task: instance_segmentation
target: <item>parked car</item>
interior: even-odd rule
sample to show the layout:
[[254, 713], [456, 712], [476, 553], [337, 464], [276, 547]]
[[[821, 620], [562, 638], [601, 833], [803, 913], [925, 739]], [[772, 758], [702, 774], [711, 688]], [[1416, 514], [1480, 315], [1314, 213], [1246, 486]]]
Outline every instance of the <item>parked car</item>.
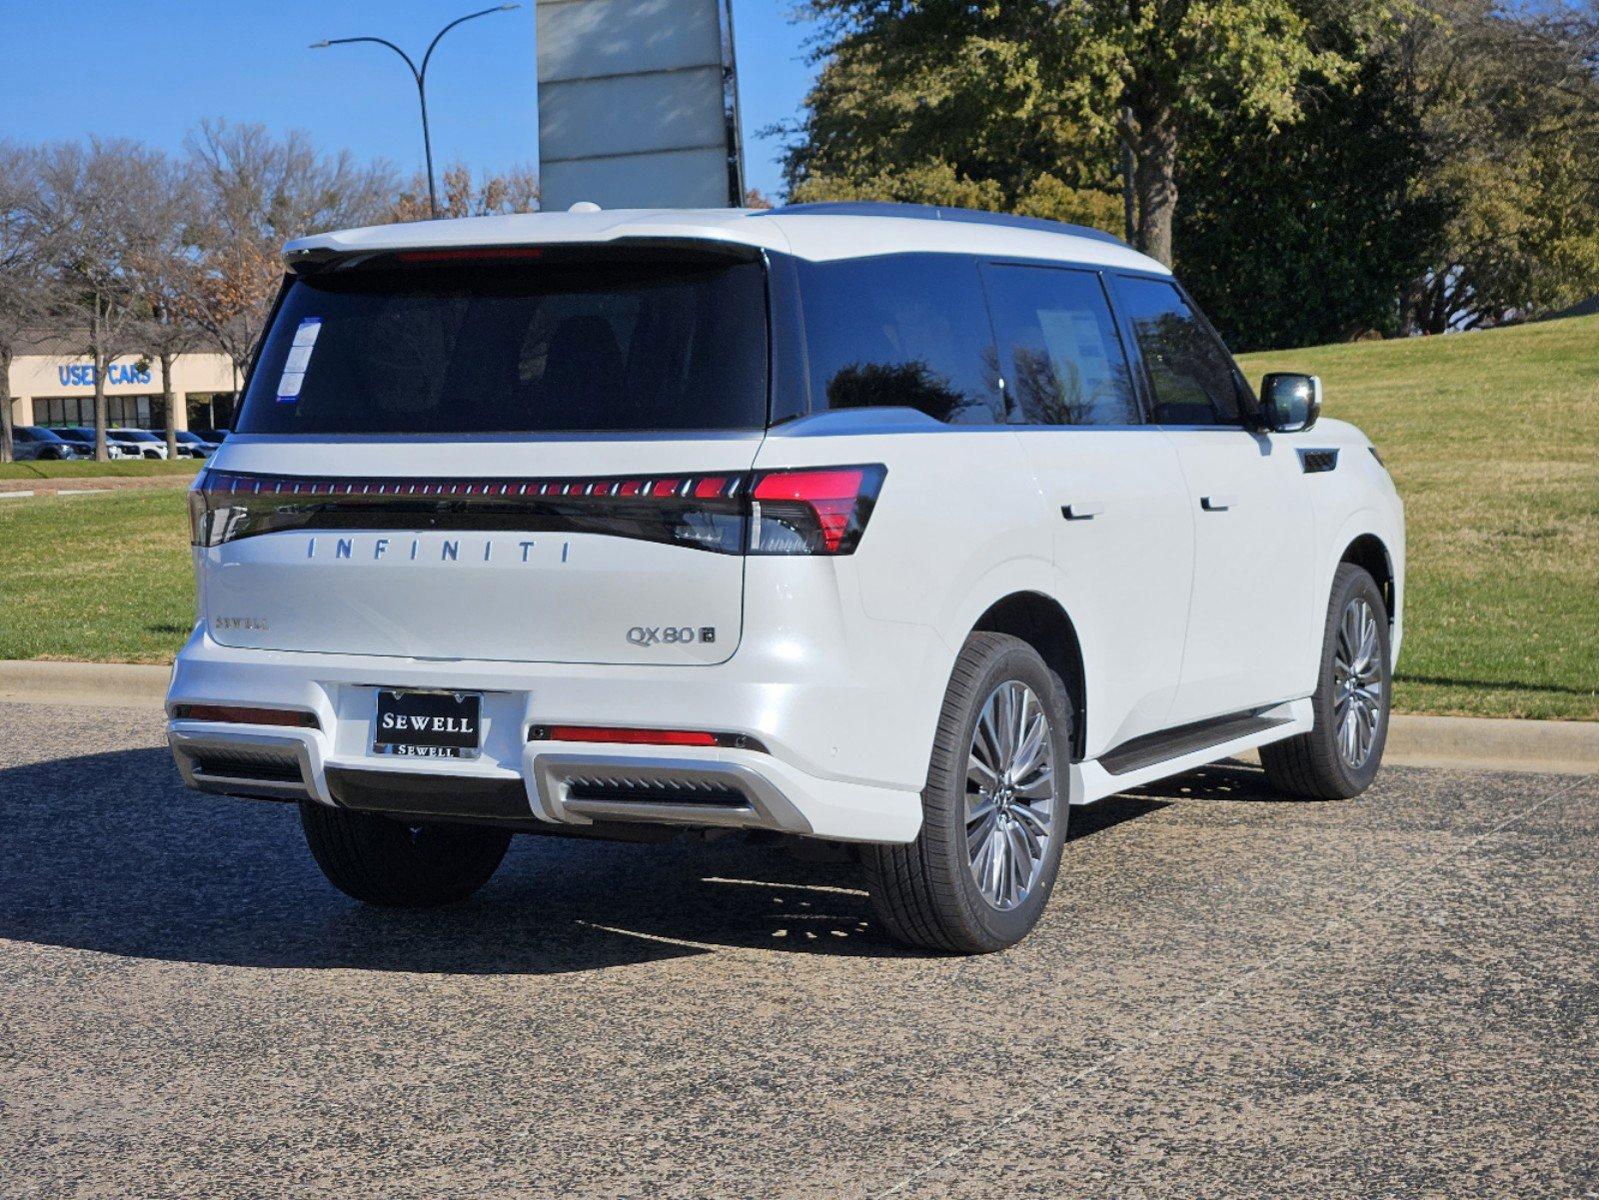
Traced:
[[[136, 442], [119, 437], [114, 431], [108, 429], [106, 433], [107, 456], [113, 460], [146, 458], [141, 446]], [[94, 457], [95, 431], [93, 427], [74, 426], [61, 428], [56, 431], [62, 438], [71, 441], [74, 446], [87, 446], [87, 457]]]
[[945, 209], [822, 203], [772, 211], [559, 213], [405, 225], [313, 236], [286, 247], [289, 278], [235, 426], [190, 493], [202, 610], [170, 685], [168, 737], [185, 782], [204, 791], [296, 800], [312, 854], [334, 885], [374, 905], [422, 906], [460, 900], [491, 877], [514, 832], [643, 838], [736, 829], [854, 844], [881, 928], [900, 942], [952, 953], [1013, 945], [1038, 921], [1063, 861], [1070, 808], [1258, 748], [1269, 784], [1285, 795], [1332, 799], [1360, 794], [1380, 768], [1402, 623], [1405, 535], [1401, 501], [1372, 444], [1351, 424], [1322, 418], [1318, 379], [1277, 372], [1253, 390], [1191, 298], [1163, 265], [1085, 227]]
[[190, 430], [180, 430], [176, 435], [180, 456], [200, 458], [208, 458], [220, 445], [220, 439], [214, 440], [206, 438]]
[[143, 457], [164, 460], [168, 458], [168, 449], [164, 435], [147, 430], [132, 428], [116, 428], [108, 432], [122, 441], [137, 445]]
[[72, 448], [80, 457], [92, 459], [94, 455], [94, 447], [92, 438], [86, 438], [69, 429], [53, 429], [52, 431]]
[[51, 460], [68, 460], [82, 457], [80, 450], [50, 429], [36, 426], [16, 426], [13, 430], [13, 456], [16, 461]]

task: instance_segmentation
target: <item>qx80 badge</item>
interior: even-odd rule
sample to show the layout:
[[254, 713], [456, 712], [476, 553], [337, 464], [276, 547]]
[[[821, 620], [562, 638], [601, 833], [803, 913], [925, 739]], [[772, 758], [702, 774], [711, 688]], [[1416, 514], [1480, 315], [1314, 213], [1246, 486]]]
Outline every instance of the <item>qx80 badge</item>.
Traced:
[[713, 644], [716, 640], [716, 627], [654, 627], [634, 626], [627, 631], [627, 641], [637, 646], [646, 647], [662, 644], [672, 645], [691, 644]]

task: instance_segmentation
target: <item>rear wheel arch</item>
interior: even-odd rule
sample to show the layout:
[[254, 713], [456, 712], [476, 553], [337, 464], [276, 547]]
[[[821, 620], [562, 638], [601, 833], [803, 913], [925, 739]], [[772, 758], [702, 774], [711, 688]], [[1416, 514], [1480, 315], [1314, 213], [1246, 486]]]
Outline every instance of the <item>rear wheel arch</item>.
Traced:
[[1074, 623], [1058, 601], [1039, 592], [1021, 591], [1010, 594], [990, 605], [978, 619], [970, 632], [991, 632], [1011, 635], [1030, 645], [1064, 684], [1072, 717], [1072, 761], [1081, 761], [1085, 745], [1087, 690], [1081, 645]]

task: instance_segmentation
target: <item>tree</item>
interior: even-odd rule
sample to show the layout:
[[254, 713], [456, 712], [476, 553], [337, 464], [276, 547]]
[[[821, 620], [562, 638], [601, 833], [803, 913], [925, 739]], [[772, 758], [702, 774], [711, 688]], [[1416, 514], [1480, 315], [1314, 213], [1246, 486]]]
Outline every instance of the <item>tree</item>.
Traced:
[[1221, 115], [1189, 147], [1176, 241], [1188, 283], [1232, 342], [1247, 348], [1301, 345], [1358, 336], [1445, 332], [1553, 312], [1599, 289], [1599, 8], [1494, 7], [1479, 0], [1425, 0], [1363, 27], [1327, 25], [1317, 37], [1358, 65], [1351, 74], [1306, 96], [1301, 121], [1269, 135]]
[[[534, 212], [538, 209], [539, 191], [536, 172], [530, 166], [518, 165], [501, 174], [488, 176], [479, 184], [475, 184], [470, 169], [463, 163], [457, 162], [446, 169], [443, 178], [444, 187], [440, 207], [440, 217], [454, 218]], [[426, 177], [418, 173], [393, 200], [390, 209], [390, 219], [405, 222], [427, 220], [431, 218]]]
[[238, 374], [246, 371], [283, 275], [280, 253], [284, 242], [315, 231], [387, 221], [397, 186], [393, 171], [383, 162], [361, 165], [345, 150], [331, 156], [319, 152], [306, 134], [295, 130], [276, 138], [260, 125], [232, 125], [220, 120], [203, 122], [186, 142], [197, 172], [203, 212], [193, 231], [198, 265], [190, 290], [188, 316], [204, 330], [207, 338], [232, 360]]
[[1484, 0], [1429, 0], [1428, 20], [1413, 23], [1400, 46], [1410, 86], [1421, 109], [1430, 157], [1429, 169], [1414, 186], [1445, 214], [1439, 251], [1406, 292], [1406, 327], [1428, 333], [1471, 328], [1558, 309], [1599, 289], [1599, 5], [1498, 8]]
[[1427, 173], [1430, 156], [1422, 121], [1396, 56], [1387, 49], [1350, 47], [1349, 54], [1362, 58], [1356, 73], [1307, 97], [1301, 121], [1275, 133], [1223, 119], [1209, 124], [1191, 143], [1185, 166], [1184, 201], [1173, 236], [1187, 285], [1232, 347], [1239, 350], [1301, 346], [1404, 331], [1399, 297], [1440, 253], [1446, 212], [1416, 184]]
[[141, 350], [156, 356], [162, 375], [164, 424], [169, 460], [178, 458], [177, 413], [181, 401], [173, 385], [174, 359], [196, 347], [206, 332], [194, 317], [193, 299], [198, 286], [199, 266], [195, 249], [201, 217], [200, 193], [195, 172], [188, 163], [171, 163], [163, 170], [160, 189], [144, 198], [149, 236], [133, 249], [129, 263], [130, 280], [139, 315], [137, 334]]
[[1071, 210], [1106, 219], [1120, 139], [1133, 148], [1137, 247], [1166, 263], [1171, 261], [1180, 150], [1196, 123], [1215, 117], [1222, 104], [1271, 130], [1298, 119], [1306, 80], [1340, 78], [1350, 65], [1339, 53], [1313, 45], [1308, 0], [988, 0], [810, 0], [805, 11], [820, 23], [818, 54], [824, 65], [788, 159], [789, 182], [798, 196], [830, 176], [851, 183], [918, 173], [925, 179], [945, 177], [965, 188], [996, 184], [1002, 201], [1016, 207], [1032, 192], [1031, 211]]
[[35, 150], [0, 141], [0, 462], [10, 462], [14, 455], [10, 369], [25, 333], [37, 323], [50, 304], [50, 279], [47, 268], [51, 256], [38, 219], [38, 155]]
[[792, 136], [785, 169], [793, 201], [872, 199], [1015, 211], [1120, 229], [1114, 141], [1083, 116], [1091, 91], [1060, 61], [1060, 46], [1046, 42], [1047, 5], [1029, 3], [997, 5], [893, 4], [865, 16], [854, 11], [867, 5], [814, 4], [810, 12], [824, 23], [817, 54], [824, 62], [800, 123], [783, 129]]
[[106, 461], [107, 387], [110, 366], [116, 357], [139, 349], [141, 299], [136, 280], [136, 262], [153, 254], [161, 236], [156, 213], [170, 184], [172, 167], [166, 156], [132, 141], [90, 139], [87, 144], [65, 143], [46, 148], [40, 156], [37, 208], [39, 224], [54, 256], [59, 315], [69, 321], [93, 363], [95, 446], [96, 460]]

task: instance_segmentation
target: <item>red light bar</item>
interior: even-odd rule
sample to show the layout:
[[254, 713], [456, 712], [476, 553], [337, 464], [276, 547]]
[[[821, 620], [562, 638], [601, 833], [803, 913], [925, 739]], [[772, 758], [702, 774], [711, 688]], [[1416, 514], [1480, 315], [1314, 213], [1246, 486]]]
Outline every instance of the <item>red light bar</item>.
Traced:
[[575, 726], [553, 726], [546, 729], [547, 740], [595, 743], [692, 746], [715, 746], [719, 744], [717, 734], [701, 731]]
[[178, 704], [173, 707], [173, 719], [262, 725], [320, 728], [316, 714], [301, 711], [238, 706], [201, 704]]
[[766, 753], [763, 743], [746, 735], [703, 731], [591, 726], [556, 725], [552, 726], [535, 726], [529, 731], [528, 740], [611, 744], [716, 747], [753, 750]]

